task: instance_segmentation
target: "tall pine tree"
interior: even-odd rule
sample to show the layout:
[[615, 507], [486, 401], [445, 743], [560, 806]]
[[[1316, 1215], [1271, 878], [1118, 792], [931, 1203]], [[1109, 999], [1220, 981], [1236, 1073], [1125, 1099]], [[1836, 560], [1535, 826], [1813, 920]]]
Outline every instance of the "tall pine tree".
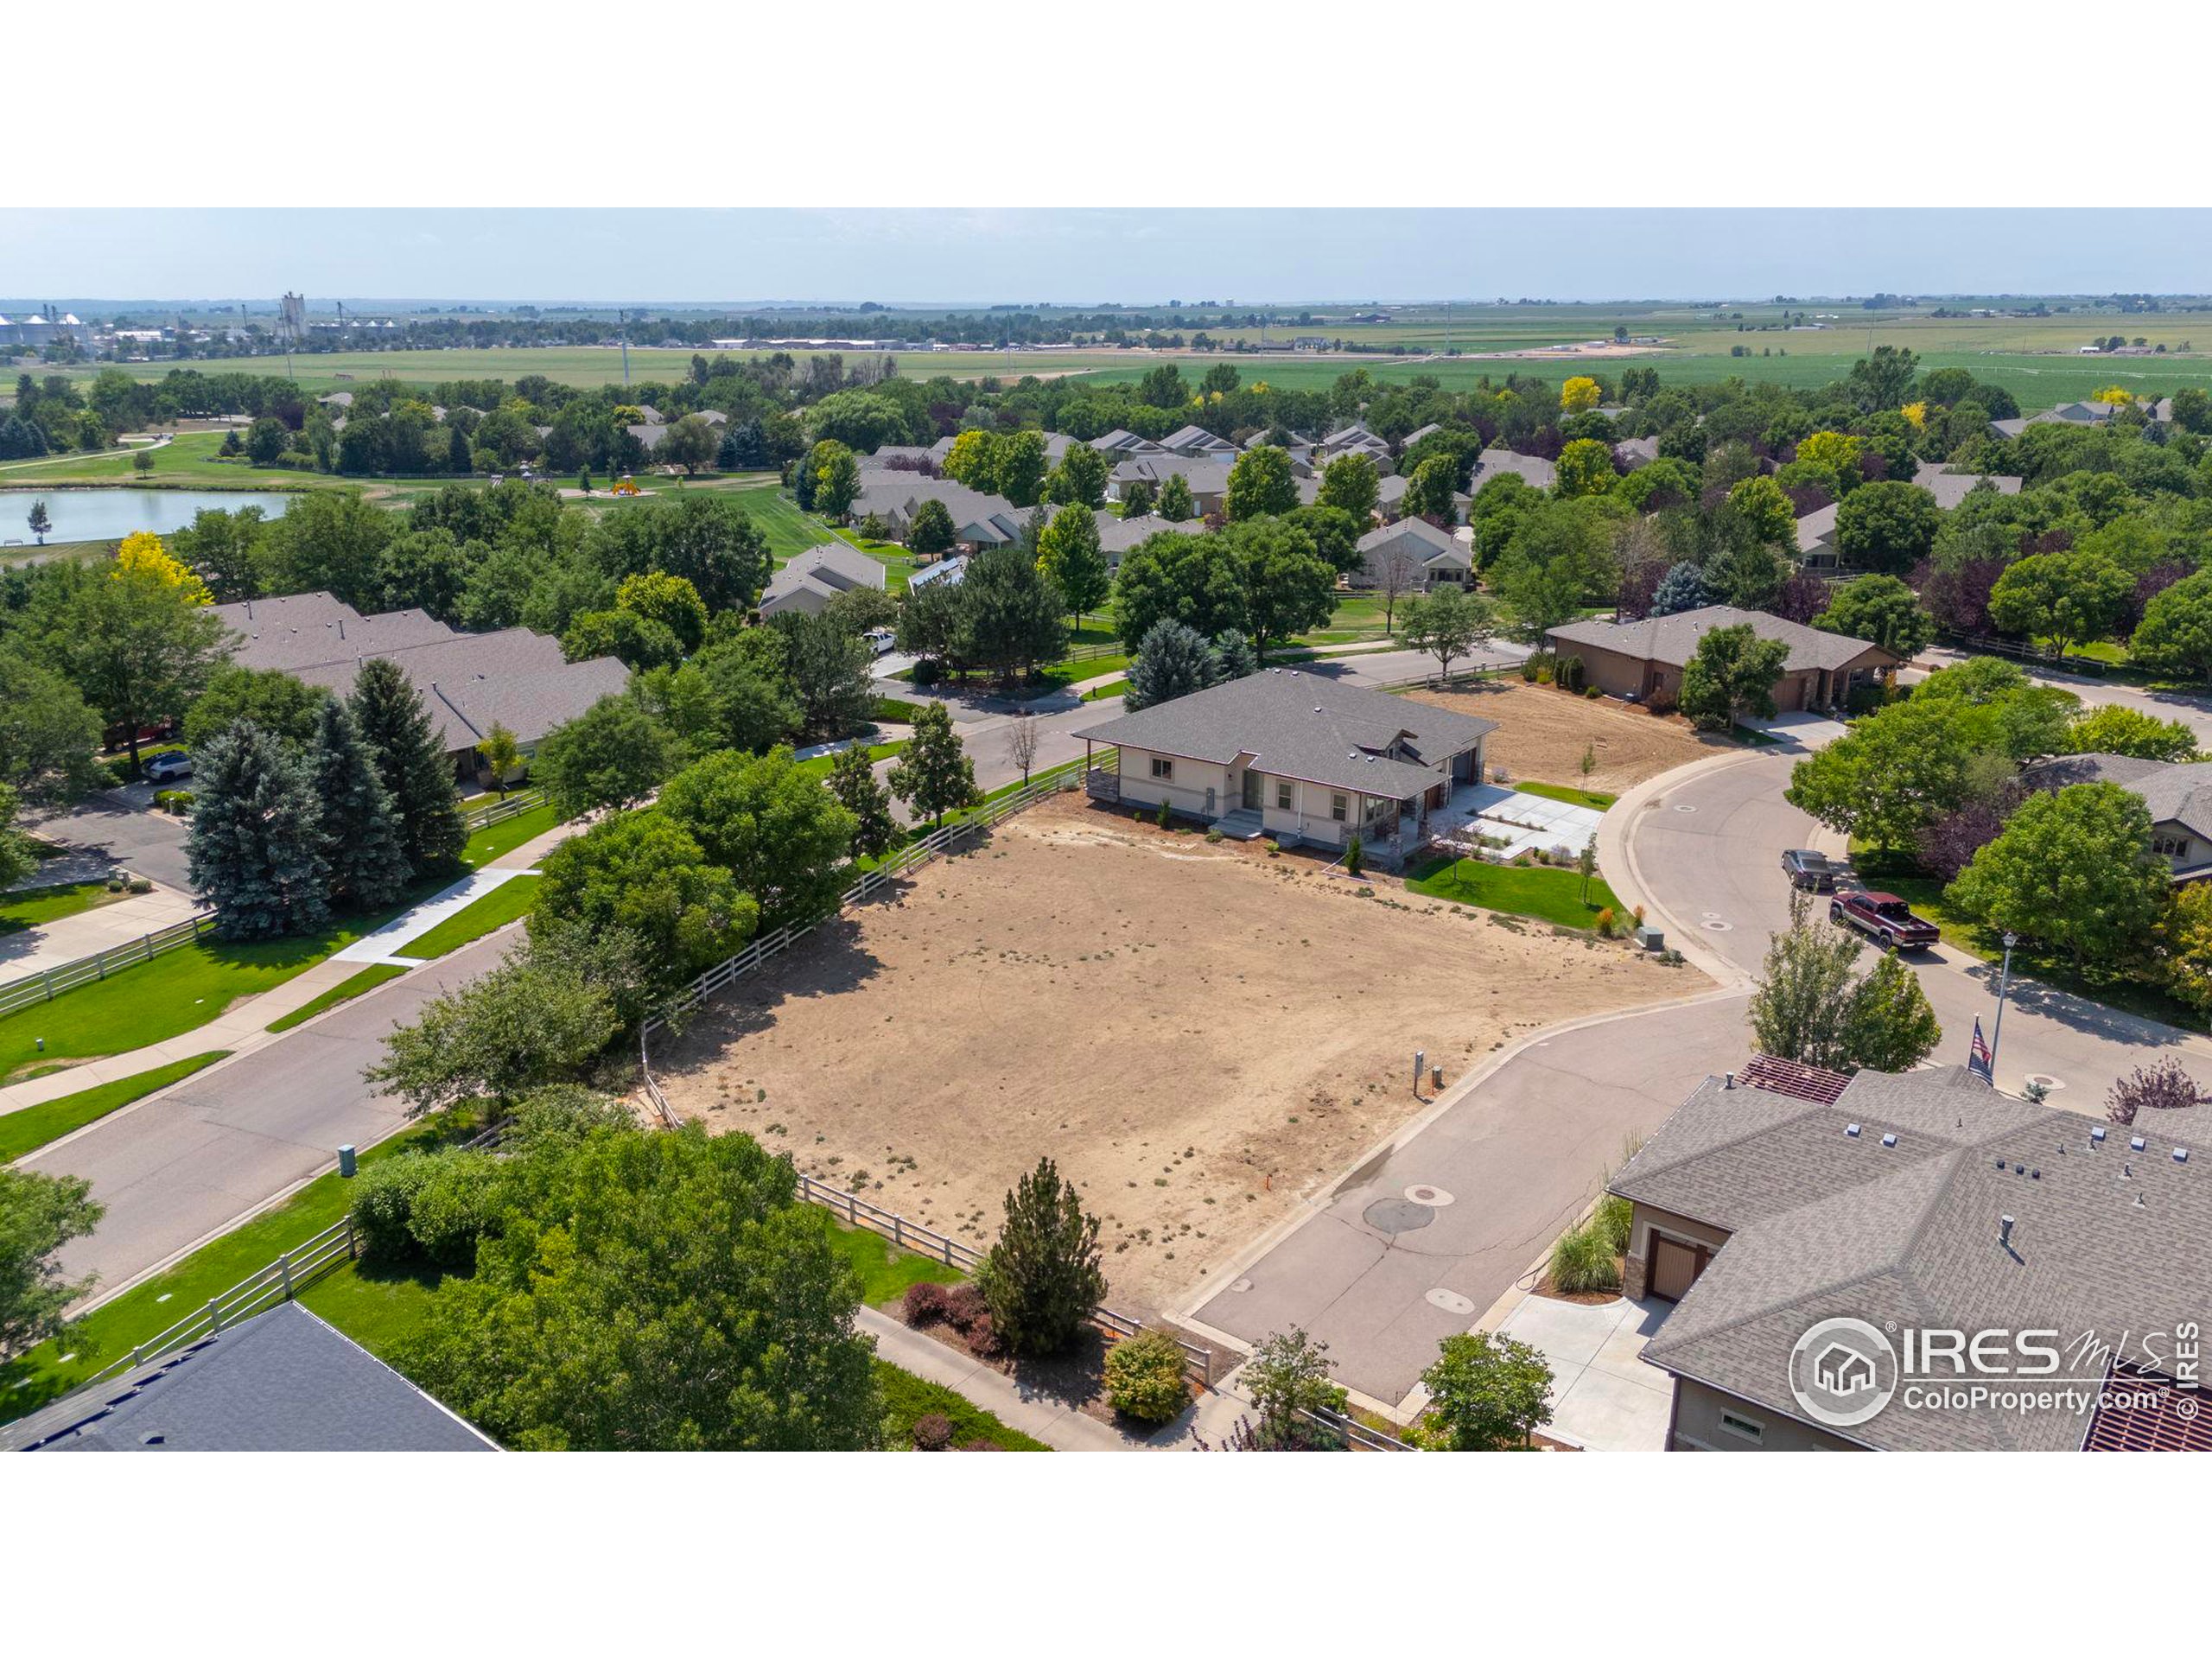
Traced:
[[467, 831], [459, 809], [453, 782], [454, 772], [425, 705], [395, 663], [377, 658], [362, 664], [349, 706], [360, 738], [374, 757], [376, 770], [398, 817], [402, 842], [412, 873], [419, 876], [454, 862], [467, 842]]
[[333, 696], [322, 701], [309, 761], [314, 785], [321, 808], [321, 850], [328, 870], [331, 901], [363, 909], [378, 909], [396, 900], [409, 881], [410, 868], [394, 806], [346, 704]]
[[194, 756], [194, 800], [187, 845], [192, 881], [217, 912], [217, 931], [223, 938], [238, 940], [273, 938], [312, 929], [327, 920], [327, 872], [321, 855], [318, 803], [307, 765], [277, 735], [243, 719], [199, 747]]

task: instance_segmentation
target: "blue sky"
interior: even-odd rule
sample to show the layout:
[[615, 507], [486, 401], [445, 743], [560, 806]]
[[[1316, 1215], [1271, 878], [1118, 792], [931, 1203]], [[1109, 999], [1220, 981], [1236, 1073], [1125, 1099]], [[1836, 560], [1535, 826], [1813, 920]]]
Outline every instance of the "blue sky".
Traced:
[[944, 210], [0, 209], [7, 300], [262, 298], [289, 289], [325, 297], [661, 303], [767, 301], [1156, 302], [1174, 298], [1281, 303], [1305, 300], [1739, 298], [1897, 292], [2181, 292], [2212, 288], [2212, 211], [1751, 209]]

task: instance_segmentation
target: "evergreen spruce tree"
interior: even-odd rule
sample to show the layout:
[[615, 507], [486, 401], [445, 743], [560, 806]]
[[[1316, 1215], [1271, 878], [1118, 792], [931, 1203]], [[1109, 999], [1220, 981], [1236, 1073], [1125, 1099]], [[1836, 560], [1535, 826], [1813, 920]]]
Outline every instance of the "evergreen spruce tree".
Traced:
[[349, 707], [361, 740], [374, 757], [376, 770], [398, 817], [402, 842], [412, 873], [419, 876], [457, 860], [468, 838], [453, 784], [453, 772], [423, 702], [394, 663], [378, 658], [361, 665]]
[[1133, 713], [1207, 688], [1222, 677], [1217, 652], [1197, 631], [1179, 621], [1165, 618], [1147, 629], [1127, 671], [1124, 709]]
[[323, 700], [309, 760], [313, 783], [321, 813], [320, 847], [329, 876], [329, 895], [333, 902], [361, 909], [378, 909], [394, 901], [408, 884], [410, 868], [392, 802], [346, 705], [334, 696]]
[[997, 1332], [1014, 1354], [1052, 1354], [1067, 1347], [1106, 1293], [1097, 1219], [1083, 1212], [1076, 1188], [1060, 1179], [1052, 1160], [1046, 1157], [1006, 1196], [1002, 1231], [976, 1274]]
[[1216, 683], [1243, 678], [1259, 671], [1258, 657], [1248, 637], [1239, 630], [1231, 627], [1218, 633], [1211, 643], [1216, 664]]
[[307, 765], [277, 736], [244, 719], [199, 747], [194, 758], [194, 804], [187, 845], [192, 880], [217, 912], [217, 932], [226, 940], [271, 939], [315, 928], [328, 918], [327, 873], [321, 850], [318, 804]]

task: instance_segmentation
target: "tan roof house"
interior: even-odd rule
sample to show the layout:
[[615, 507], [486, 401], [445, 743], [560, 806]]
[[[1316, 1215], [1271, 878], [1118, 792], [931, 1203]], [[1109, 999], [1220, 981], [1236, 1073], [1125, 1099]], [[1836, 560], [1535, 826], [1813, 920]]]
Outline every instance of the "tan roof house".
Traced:
[[1766, 613], [1713, 605], [1667, 616], [1619, 623], [1592, 620], [1568, 624], [1549, 632], [1546, 644], [1561, 656], [1580, 657], [1588, 683], [1613, 696], [1633, 701], [1679, 700], [1682, 671], [1707, 631], [1748, 624], [1761, 639], [1783, 641], [1789, 647], [1783, 674], [1773, 690], [1779, 711], [1824, 710], [1842, 706], [1853, 686], [1890, 677], [1903, 661], [1897, 655], [1866, 641], [1785, 620]]

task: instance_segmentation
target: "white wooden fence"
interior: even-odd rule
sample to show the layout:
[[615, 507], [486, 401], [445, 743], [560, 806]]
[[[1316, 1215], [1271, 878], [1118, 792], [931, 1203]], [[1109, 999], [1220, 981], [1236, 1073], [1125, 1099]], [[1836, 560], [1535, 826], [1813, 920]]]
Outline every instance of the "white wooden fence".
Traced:
[[527, 813], [546, 804], [548, 798], [543, 788], [530, 788], [512, 792], [491, 804], [466, 810], [463, 815], [466, 826], [472, 834], [491, 825]]
[[0, 1014], [13, 1013], [87, 983], [103, 980], [112, 973], [192, 944], [214, 929], [215, 912], [209, 910], [143, 936], [138, 940], [0, 985]]

